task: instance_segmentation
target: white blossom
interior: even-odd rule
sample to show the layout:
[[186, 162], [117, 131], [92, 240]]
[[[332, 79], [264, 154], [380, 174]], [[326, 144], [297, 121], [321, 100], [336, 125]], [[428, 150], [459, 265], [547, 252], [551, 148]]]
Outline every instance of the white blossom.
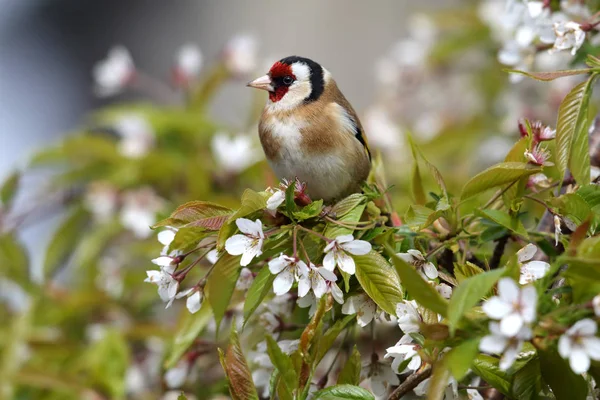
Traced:
[[[418, 353], [418, 345], [414, 344], [412, 339], [409, 334], [404, 334], [395, 346], [387, 348], [385, 358], [393, 357], [392, 369], [395, 373], [400, 374], [404, 373], [410, 370], [414, 371], [421, 367], [421, 358]], [[405, 369], [401, 371], [399, 369], [400, 365], [405, 361], [410, 359], [410, 360]]]
[[127, 49], [122, 46], [116, 46], [109, 50], [107, 58], [99, 62], [94, 66], [92, 71], [96, 86], [96, 91], [99, 96], [110, 96], [118, 93], [130, 82], [134, 75], [135, 71], [135, 67], [132, 59]]
[[422, 320], [420, 315], [417, 309], [417, 305], [414, 300], [410, 301], [405, 300], [397, 304], [396, 309], [396, 315], [398, 319], [398, 324], [400, 328], [404, 333], [408, 333], [419, 332]]
[[95, 220], [99, 222], [105, 222], [111, 219], [116, 212], [118, 204], [118, 192], [116, 187], [109, 182], [101, 181], [96, 181], [89, 184], [86, 189], [83, 201], [83, 203], [86, 209], [91, 212]]
[[173, 389], [183, 386], [187, 378], [190, 368], [190, 364], [184, 357], [173, 367], [166, 371], [164, 375], [164, 379], [165, 383], [168, 388]]
[[213, 265], [218, 261], [219, 257], [218, 251], [215, 249], [211, 250], [206, 254], [206, 259]]
[[518, 261], [520, 265], [520, 278], [519, 283], [522, 285], [528, 284], [545, 276], [551, 265], [543, 261], [532, 260], [538, 249], [536, 245], [530, 243], [517, 252]]
[[283, 190], [279, 189], [275, 189], [273, 193], [267, 200], [266, 207], [268, 210], [275, 211], [285, 200], [285, 193]]
[[554, 23], [554, 32], [556, 37], [552, 51], [571, 50], [571, 54], [575, 55], [577, 51], [583, 44], [586, 38], [586, 34], [578, 23], [571, 21], [566, 22], [558, 22]]
[[229, 40], [223, 51], [223, 55], [225, 66], [230, 73], [235, 76], [241, 76], [249, 74], [255, 70], [258, 62], [257, 57], [257, 50], [258, 44], [255, 38], [249, 35], [238, 35]]
[[203, 298], [203, 292], [197, 288], [192, 288], [181, 292], [176, 295], [176, 298], [179, 299], [185, 297], [187, 297], [186, 303], [186, 307], [189, 312], [193, 314], [200, 310], [202, 304]]
[[432, 262], [428, 262], [421, 252], [415, 249], [411, 249], [404, 253], [397, 253], [397, 256], [407, 263], [412, 264], [415, 268], [424, 279], [436, 279], [438, 276], [438, 272], [436, 267]]
[[120, 137], [118, 148], [119, 152], [125, 157], [133, 159], [137, 159], [146, 155], [154, 147], [155, 141], [155, 134], [153, 129], [148, 120], [140, 115], [134, 114], [128, 114], [119, 118], [114, 124], [114, 128], [116, 132]]
[[309, 292], [303, 297], [298, 297], [296, 304], [301, 308], [309, 308], [308, 314], [310, 318], [311, 317], [312, 317], [316, 311], [317, 307], [317, 300], [313, 292]]
[[266, 331], [270, 333], [274, 333], [279, 327], [280, 326], [280, 322], [276, 315], [270, 312], [265, 312], [261, 314], [260, 315], [259, 320], [260, 324], [264, 327]]
[[452, 288], [449, 284], [441, 283], [434, 286], [436, 290], [443, 298], [448, 299], [452, 296]]
[[332, 294], [333, 299], [340, 304], [344, 304], [344, 296], [342, 291], [334, 280], [326, 280], [326, 283], [328, 291]]
[[253, 258], [262, 255], [262, 247], [264, 239], [264, 235], [262, 227], [262, 222], [258, 219], [253, 222], [251, 220], [243, 218], [238, 218], [235, 222], [242, 234], [237, 234], [227, 239], [225, 246], [226, 251], [232, 255], [243, 255], [240, 262], [241, 266], [247, 266], [251, 262]]
[[193, 80], [197, 78], [202, 68], [203, 62], [203, 56], [199, 47], [194, 44], [188, 43], [180, 48], [176, 58], [175, 70], [178, 77], [185, 81]]
[[316, 297], [320, 299], [328, 290], [327, 282], [334, 282], [338, 279], [334, 273], [323, 267], [318, 268], [313, 264], [311, 262], [304, 274], [299, 275], [298, 286], [298, 295], [303, 298], [311, 289]]
[[359, 294], [348, 298], [342, 307], [342, 313], [346, 315], [357, 314], [357, 321], [360, 327], [364, 327], [370, 323], [373, 319], [377, 310], [377, 305], [365, 294]]
[[590, 366], [591, 360], [600, 361], [600, 338], [596, 337], [597, 329], [597, 325], [595, 321], [589, 318], [578, 321], [572, 326], [559, 338], [558, 347], [559, 354], [564, 358], [569, 359], [570, 367], [575, 373], [580, 374], [587, 372]]
[[158, 293], [162, 301], [167, 303], [167, 308], [171, 305], [177, 293], [179, 285], [179, 282], [173, 278], [174, 267], [164, 267], [159, 270], [150, 270], [146, 271], [147, 275], [145, 282], [156, 284], [158, 287]]
[[483, 337], [479, 345], [479, 349], [484, 352], [495, 354], [503, 354], [499, 364], [500, 370], [506, 370], [513, 364], [522, 348], [524, 341], [532, 338], [532, 330], [527, 326], [523, 325], [515, 335], [508, 336], [503, 333], [500, 326], [497, 322], [490, 322], [489, 327], [490, 331], [490, 335]]
[[180, 251], [176, 250], [170, 251], [170, 246], [174, 239], [178, 230], [177, 228], [169, 227], [161, 231], [157, 234], [157, 238], [159, 242], [164, 246], [161, 252], [161, 256], [169, 256], [173, 257], [179, 255]]
[[400, 384], [399, 378], [392, 370], [389, 364], [376, 361], [364, 367], [361, 372], [361, 376], [366, 376], [366, 380], [369, 380], [370, 387], [374, 394], [379, 397], [385, 396], [390, 386], [395, 386]]
[[323, 260], [323, 266], [328, 270], [333, 271], [336, 265], [343, 271], [351, 275], [355, 273], [355, 263], [353, 258], [348, 253], [355, 255], [364, 255], [370, 252], [372, 247], [369, 242], [361, 240], [355, 240], [351, 234], [339, 236], [325, 247], [324, 251], [326, 254]]
[[256, 147], [251, 136], [244, 134], [240, 134], [231, 136], [223, 132], [218, 132], [213, 137], [211, 141], [211, 150], [219, 167], [229, 173], [239, 173], [254, 164], [262, 158], [261, 152]]
[[592, 303], [595, 315], [598, 317], [600, 317], [600, 294], [598, 295], [597, 295], [593, 298]]
[[371, 107], [364, 115], [362, 121], [366, 131], [369, 132], [369, 144], [374, 148], [378, 148], [385, 152], [392, 152], [398, 149], [402, 144], [403, 135], [397, 123], [392, 118], [389, 113], [382, 107]]
[[120, 212], [120, 221], [123, 226], [133, 232], [136, 237], [141, 238], [146, 238], [152, 234], [151, 226], [156, 223], [156, 214], [163, 206], [164, 202], [161, 198], [157, 196], [153, 189], [149, 187], [142, 187], [142, 188], [130, 190], [123, 194], [123, 205]]
[[[305, 262], [299, 259], [280, 254], [280, 256], [269, 261], [268, 265], [271, 273], [277, 275], [273, 282], [273, 290], [276, 295], [282, 295], [288, 292], [294, 284], [294, 282], [299, 280], [301, 276], [308, 275], [309, 269]], [[310, 285], [301, 287], [299, 284], [299, 296], [302, 297], [310, 290]]]
[[516, 335], [524, 325], [532, 322], [536, 319], [537, 299], [537, 294], [536, 289], [532, 286], [526, 286], [521, 288], [510, 278], [502, 278], [498, 283], [498, 296], [492, 297], [483, 304], [482, 309], [492, 319], [500, 320], [500, 330], [504, 336], [512, 337]]

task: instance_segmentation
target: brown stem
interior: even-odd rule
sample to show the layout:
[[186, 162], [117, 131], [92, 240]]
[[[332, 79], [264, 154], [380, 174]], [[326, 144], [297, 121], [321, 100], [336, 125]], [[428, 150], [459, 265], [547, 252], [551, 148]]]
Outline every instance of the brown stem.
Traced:
[[509, 238], [509, 234], [505, 236], [501, 237], [496, 243], [491, 260], [490, 261], [490, 269], [497, 269], [499, 265], [507, 243]]
[[388, 400], [397, 400], [401, 398], [413, 390], [417, 386], [422, 382], [431, 376], [432, 370], [429, 365], [422, 370], [411, 375], [399, 386], [395, 389], [389, 397]]

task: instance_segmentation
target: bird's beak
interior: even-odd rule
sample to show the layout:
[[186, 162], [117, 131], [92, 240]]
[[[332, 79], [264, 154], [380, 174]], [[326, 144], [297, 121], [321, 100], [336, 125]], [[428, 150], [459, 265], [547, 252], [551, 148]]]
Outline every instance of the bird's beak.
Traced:
[[264, 90], [269, 91], [274, 91], [274, 87], [272, 86], [272, 82], [269, 76], [268, 75], [264, 75], [264, 76], [258, 78], [248, 83], [247, 86], [250, 87]]

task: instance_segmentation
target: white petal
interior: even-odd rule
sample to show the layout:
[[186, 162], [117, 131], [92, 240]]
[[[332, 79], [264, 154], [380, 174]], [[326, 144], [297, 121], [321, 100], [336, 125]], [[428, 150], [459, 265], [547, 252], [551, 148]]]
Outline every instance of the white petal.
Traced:
[[513, 364], [516, 359], [518, 355], [518, 349], [512, 346], [509, 346], [506, 350], [504, 354], [501, 358], [499, 365], [499, 368], [504, 371], [508, 369]]
[[521, 293], [521, 297], [519, 301], [521, 305], [521, 314], [525, 322], [529, 323], [534, 321], [536, 319], [537, 305], [537, 292], [534, 286], [527, 286], [522, 289]]
[[[239, 218], [235, 221], [239, 230], [244, 233], [252, 236], [256, 236], [257, 231], [257, 227], [256, 223], [251, 220], [244, 218]], [[260, 220], [256, 220], [259, 221], [260, 224]]]
[[355, 262], [353, 258], [347, 254], [341, 251], [336, 253], [338, 265], [341, 270], [351, 275], [355, 274]]
[[[298, 296], [300, 297], [304, 297], [309, 291], [311, 287], [310, 280], [309, 276], [303, 275], [299, 277], [298, 284]], [[320, 296], [316, 296], [319, 297], [320, 299]]]
[[[305, 262], [301, 260], [297, 260], [299, 261], [296, 261], [296, 268], [297, 270], [299, 275], [304, 275], [308, 276], [309, 272], [309, 269]], [[314, 267], [311, 262], [311, 265], [314, 269]]]
[[311, 281], [311, 285], [314, 293], [317, 298], [321, 298], [327, 291], [327, 285], [324, 279], [319, 273], [315, 273], [312, 278]]
[[213, 249], [206, 254], [206, 259], [213, 265], [218, 261], [219, 257], [218, 251], [215, 249]]
[[596, 317], [600, 317], [600, 295], [596, 295], [593, 299], [592, 301], [594, 312], [596, 316]]
[[200, 291], [197, 291], [189, 297], [186, 301], [186, 306], [190, 313], [194, 314], [195, 313], [200, 310], [202, 301], [202, 297]]
[[290, 290], [292, 286], [294, 281], [294, 277], [292, 273], [286, 270], [277, 275], [277, 276], [273, 282], [273, 290], [276, 295], [282, 295], [286, 293]]
[[581, 374], [588, 371], [590, 364], [590, 359], [588, 355], [580, 348], [573, 348], [569, 357], [570, 365], [571, 369], [577, 374]]
[[350, 242], [354, 240], [354, 238], [352, 234], [348, 234], [346, 235], [341, 235], [335, 238], [335, 241], [339, 244]]
[[372, 247], [370, 243], [366, 241], [360, 240], [354, 240], [347, 243], [342, 244], [341, 247], [348, 252], [355, 255], [363, 255], [367, 254], [371, 251]]
[[334, 252], [330, 252], [325, 255], [325, 256], [323, 260], [323, 267], [330, 271], [333, 271], [336, 265], [336, 261]]
[[168, 229], [162, 231], [158, 233], [157, 238], [160, 243], [166, 246], [170, 244], [173, 240], [175, 236], [176, 232], [170, 229]]
[[561, 356], [561, 357], [565, 358], [569, 357], [570, 353], [571, 353], [572, 341], [570, 337], [566, 334], [564, 334], [560, 336], [558, 343], [558, 351]]
[[537, 246], [533, 244], [530, 243], [521, 249], [517, 252], [518, 261], [521, 263], [531, 260], [537, 251]]
[[591, 359], [596, 360], [600, 360], [600, 338], [594, 337], [585, 337], [581, 339], [584, 349]]
[[430, 263], [426, 263], [423, 267], [423, 270], [426, 276], [430, 279], [436, 279], [438, 276], [438, 272], [436, 268], [433, 263], [429, 262]]
[[382, 380], [376, 379], [375, 380], [375, 376], [371, 378], [370, 383], [371, 389], [376, 396], [381, 397], [385, 396], [387, 392], [387, 386], [383, 384]]
[[239, 255], [243, 254], [246, 250], [248, 248], [252, 245], [252, 239], [244, 235], [237, 234], [227, 239], [225, 244], [225, 248], [228, 253], [232, 255]]
[[331, 271], [330, 270], [323, 267], [319, 267], [318, 270], [318, 272], [325, 280], [334, 282], [337, 281], [337, 276]]
[[173, 260], [173, 258], [165, 256], [161, 256], [152, 260], [152, 263], [163, 267], [170, 266]]
[[267, 209], [274, 211], [275, 210], [284, 202], [285, 198], [285, 194], [286, 193], [281, 190], [277, 190], [267, 201]]
[[147, 276], [147, 278], [143, 281], [146, 282], [153, 283], [157, 283], [159, 282], [162, 275], [161, 271], [153, 270], [148, 270], [147, 272], [146, 270]]
[[268, 262], [269, 269], [272, 274], [277, 274], [279, 273], [289, 265], [292, 259], [289, 257], [282, 254], [278, 257], [273, 259]]
[[187, 289], [178, 293], [175, 297], [177, 298], [175, 299], [179, 299], [187, 296], [195, 290], [195, 288], [191, 288]]
[[492, 319], [500, 319], [509, 313], [512, 309], [510, 305], [498, 297], [494, 296], [484, 303], [482, 306], [483, 311]]
[[252, 260], [255, 256], [258, 256], [262, 253], [260, 249], [259, 245], [252, 245], [244, 252], [240, 261], [240, 265], [245, 267], [245, 266], [249, 265]]
[[335, 246], [336, 248], [337, 243], [334, 239], [333, 241], [329, 242], [324, 249], [324, 253], [329, 253]]
[[516, 335], [522, 327], [524, 322], [523, 318], [520, 314], [516, 313], [512, 313], [502, 319], [500, 323], [500, 330], [505, 336], [512, 337]]
[[359, 296], [352, 296], [347, 299], [347, 301], [343, 304], [342, 309], [342, 313], [346, 315], [354, 314], [358, 312], [359, 308], [358, 300]]
[[502, 354], [507, 344], [507, 340], [505, 337], [493, 335], [488, 335], [483, 337], [479, 345], [479, 349], [484, 352], [494, 354]]
[[334, 300], [340, 304], [344, 304], [344, 298], [342, 290], [339, 288], [337, 284], [333, 283], [330, 285], [331, 291]]
[[506, 278], [499, 279], [498, 285], [498, 289], [499, 297], [505, 302], [510, 304], [511, 303], [518, 298], [520, 292], [519, 288], [515, 282], [510, 278]]
[[414, 259], [412, 255], [408, 253], [397, 253], [396, 255], [404, 261], [409, 264], [413, 264], [414, 263]]
[[586, 318], [576, 322], [566, 333], [577, 333], [582, 336], [592, 336], [596, 334], [597, 328], [596, 322], [589, 318]]

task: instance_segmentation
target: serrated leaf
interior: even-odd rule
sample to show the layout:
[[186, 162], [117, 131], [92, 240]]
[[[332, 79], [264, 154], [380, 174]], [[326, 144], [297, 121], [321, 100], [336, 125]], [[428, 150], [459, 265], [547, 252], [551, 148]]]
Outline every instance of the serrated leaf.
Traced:
[[89, 216], [87, 212], [81, 208], [75, 208], [67, 217], [54, 233], [46, 251], [44, 262], [44, 277], [51, 276], [56, 268], [67, 261], [80, 241], [80, 238], [87, 225]]
[[229, 217], [233, 214], [233, 210], [223, 206], [214, 203], [202, 201], [191, 201], [181, 205], [166, 219], [154, 225], [153, 228], [164, 226], [171, 226], [178, 227], [189, 224], [192, 226], [202, 227], [213, 230], [218, 230]]
[[225, 253], [218, 260], [215, 264], [212, 271], [208, 277], [205, 288], [205, 292], [212, 309], [217, 326], [217, 330], [224, 315], [228, 307], [235, 288], [235, 286], [241, 270], [240, 260], [241, 256], [235, 256]]
[[[366, 199], [363, 195], [363, 200], [357, 204], [354, 208], [345, 212], [341, 217], [335, 213], [335, 218], [337, 221], [351, 225], [359, 221], [361, 217], [366, 206]], [[341, 235], [352, 234], [354, 231], [354, 229], [344, 227], [332, 222], [328, 222], [324, 232], [324, 236], [334, 239]]]
[[0, 187], [0, 204], [3, 208], [8, 209], [11, 205], [14, 197], [17, 191], [21, 176], [21, 174], [19, 171], [15, 171], [6, 178]]
[[405, 215], [405, 223], [420, 230], [425, 228], [429, 226], [434, 223], [437, 219], [443, 215], [444, 210], [433, 210], [427, 207], [419, 205], [410, 205]]
[[204, 302], [198, 312], [194, 314], [187, 312], [187, 310], [183, 310], [184, 316], [176, 333], [170, 350], [167, 355], [164, 367], [166, 369], [172, 368], [179, 360], [197, 338], [212, 319], [212, 310], [210, 306], [207, 302]]
[[448, 352], [444, 357], [455, 380], [459, 382], [464, 378], [470, 369], [473, 361], [479, 352], [478, 345], [479, 347], [479, 339], [470, 339], [463, 342]]
[[554, 207], [556, 207], [561, 215], [569, 217], [577, 226], [590, 217], [592, 211], [589, 205], [581, 196], [576, 193], [567, 193], [555, 198], [550, 199], [549, 203]]
[[562, 358], [555, 350], [545, 350], [547, 351], [538, 350], [539, 359], [542, 377], [545, 382], [551, 388], [556, 400], [585, 400], [587, 393], [587, 385], [585, 380], [581, 375], [573, 373], [567, 361]]
[[332, 207], [331, 212], [335, 217], [335, 218], [339, 218], [344, 216], [351, 211], [363, 203], [366, 203], [366, 198], [363, 194], [355, 193], [341, 200]]
[[318, 349], [315, 358], [316, 363], [318, 364], [330, 349], [341, 332], [345, 329], [348, 324], [355, 319], [355, 315], [347, 315], [342, 319], [337, 321], [329, 328], [325, 331], [318, 343]]
[[240, 208], [232, 215], [230, 217], [228, 222], [231, 223], [235, 222], [236, 219], [246, 217], [251, 214], [257, 211], [262, 210], [266, 208], [266, 201], [269, 195], [264, 192], [259, 193], [254, 191], [250, 189], [246, 189], [242, 195], [241, 204]]
[[592, 74], [588, 80], [577, 85], [571, 91], [563, 100], [559, 108], [557, 123], [556, 138], [555, 163], [561, 175], [564, 176], [568, 166], [578, 183], [583, 184], [588, 184], [590, 179], [590, 168], [589, 147], [587, 129], [589, 99], [591, 94], [591, 90], [593, 83], [596, 78], [597, 74]]
[[[421, 305], [445, 317], [447, 316], [447, 311], [448, 304], [435, 289], [432, 285], [428, 284], [413, 267], [397, 256], [391, 247], [385, 246], [388, 252], [399, 276], [403, 288]], [[395, 304], [394, 306], [393, 314], [395, 314]]]
[[298, 377], [293, 365], [290, 357], [286, 354], [282, 352], [277, 343], [272, 337], [266, 335], [267, 351], [270, 359], [274, 366], [279, 372], [283, 384], [293, 393], [298, 386]]
[[318, 200], [312, 202], [301, 209], [301, 210], [293, 212], [294, 218], [299, 221], [303, 221], [307, 219], [314, 218], [320, 215], [322, 211], [323, 207], [323, 200]]
[[272, 284], [276, 276], [270, 272], [268, 265], [264, 265], [260, 271], [254, 279], [246, 295], [246, 299], [244, 303], [243, 313], [244, 315], [244, 327], [250, 317], [254, 312], [263, 300], [272, 290]]
[[416, 204], [419, 205], [424, 205], [426, 202], [426, 197], [419, 167], [418, 158], [417, 152], [415, 147], [411, 145], [411, 149], [413, 158], [413, 163], [411, 177], [411, 191]]
[[560, 78], [570, 76], [581, 75], [588, 74], [594, 70], [587, 69], [580, 69], [562, 70], [547, 72], [529, 72], [518, 70], [504, 69], [505, 72], [523, 75], [530, 78], [540, 81], [551, 81]]
[[[506, 189], [503, 195], [503, 200], [506, 208], [511, 209], [512, 202], [522, 196], [527, 183], [527, 177], [523, 177], [517, 183], [512, 185]], [[525, 160], [524, 153], [527, 149], [529, 140], [525, 137], [523, 137], [513, 146], [504, 159], [505, 162], [521, 162]]]
[[448, 306], [448, 322], [452, 336], [458, 324], [463, 315], [480, 301], [493, 287], [504, 273], [506, 269], [502, 268], [475, 275], [461, 282], [454, 290]]
[[353, 256], [356, 264], [356, 276], [361, 286], [373, 301], [382, 309], [391, 315], [395, 315], [396, 307], [397, 303], [401, 302], [403, 298], [400, 283], [398, 276], [390, 264], [376, 251], [372, 250], [370, 253], [360, 256]]
[[527, 239], [528, 235], [527, 231], [519, 219], [515, 216], [511, 216], [506, 212], [501, 210], [487, 209], [482, 210], [476, 210], [475, 215], [481, 216], [494, 222]]
[[228, 379], [229, 389], [233, 400], [258, 400], [258, 395], [252, 379], [252, 374], [247, 364], [246, 359], [242, 351], [237, 332], [232, 329], [230, 336], [230, 341], [223, 358], [223, 368]]
[[376, 400], [372, 393], [362, 388], [357, 386], [347, 385], [337, 385], [327, 388], [323, 389], [315, 393], [313, 399], [316, 400], [340, 400], [344, 399], [351, 400]]
[[510, 396], [511, 392], [511, 378], [509, 372], [500, 370], [498, 365], [499, 359], [488, 355], [480, 354], [475, 359], [472, 365], [473, 371], [485, 381], [505, 395]]
[[461, 200], [463, 200], [476, 195], [492, 188], [512, 183], [523, 177], [531, 175], [540, 172], [540, 168], [525, 163], [515, 162], [504, 162], [493, 166], [481, 172], [469, 180], [464, 187], [461, 194]]
[[357, 385], [360, 383], [361, 363], [361, 357], [356, 345], [355, 345], [348, 359], [341, 370], [337, 380], [338, 385], [346, 384], [353, 385]]
[[14, 234], [6, 233], [4, 234], [0, 234], [0, 274], [16, 282], [16, 283], [24, 285], [29, 282], [29, 258], [26, 249], [17, 239]]

